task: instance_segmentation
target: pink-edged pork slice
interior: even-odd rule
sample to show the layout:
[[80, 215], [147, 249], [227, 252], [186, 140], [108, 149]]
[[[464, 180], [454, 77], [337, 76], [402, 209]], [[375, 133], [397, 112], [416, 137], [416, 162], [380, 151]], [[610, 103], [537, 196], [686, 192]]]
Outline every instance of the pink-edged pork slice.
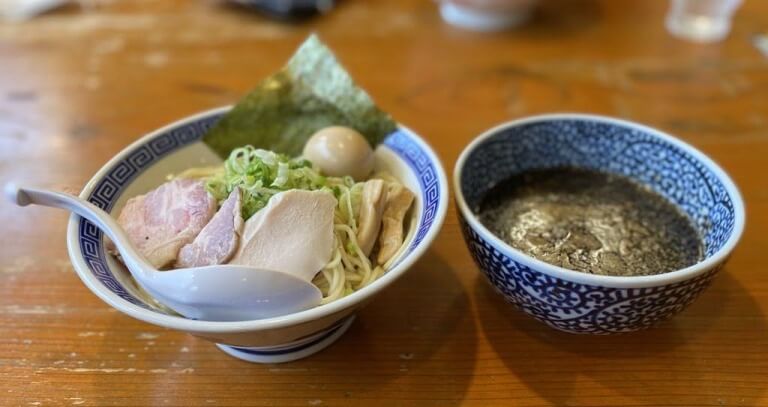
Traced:
[[235, 188], [221, 206], [219, 210], [202, 230], [192, 243], [188, 244], [181, 248], [176, 266], [180, 268], [195, 267], [224, 264], [230, 259], [237, 249], [243, 226], [241, 207], [241, 188]]
[[216, 211], [217, 204], [215, 199], [207, 192], [202, 181], [189, 179], [178, 179], [166, 183], [146, 194], [130, 198], [118, 217], [118, 222], [126, 232], [131, 241], [150, 264], [159, 269], [166, 267], [175, 261], [181, 247], [191, 242], [211, 219]]
[[333, 228], [334, 213], [337, 202], [335, 197], [330, 192], [322, 191], [290, 190], [273, 195], [267, 205], [246, 221], [238, 250], [230, 263], [292, 274], [309, 282], [330, 260], [332, 254], [334, 241]]

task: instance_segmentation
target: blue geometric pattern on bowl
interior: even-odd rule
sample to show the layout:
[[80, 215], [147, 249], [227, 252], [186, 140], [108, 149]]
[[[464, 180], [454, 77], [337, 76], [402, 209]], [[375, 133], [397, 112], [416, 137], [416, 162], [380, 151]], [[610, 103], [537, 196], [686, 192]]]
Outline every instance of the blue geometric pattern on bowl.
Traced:
[[402, 132], [398, 131], [390, 135], [385, 139], [384, 144], [399, 155], [412, 169], [417, 176], [422, 188], [422, 199], [424, 206], [418, 229], [410, 245], [405, 254], [400, 256], [400, 262], [409, 253], [413, 251], [425, 237], [432, 225], [439, 206], [440, 188], [438, 180], [437, 171], [433, 163], [425, 152], [413, 139]]
[[[622, 174], [651, 187], [679, 206], [695, 223], [704, 237], [706, 257], [710, 257], [722, 247], [733, 232], [736, 215], [733, 202], [724, 185], [713, 172], [696, 158], [674, 144], [658, 138], [640, 129], [586, 119], [563, 119], [555, 121], [535, 122], [501, 130], [478, 145], [466, 159], [460, 183], [468, 208], [475, 211], [485, 193], [500, 181], [527, 170], [571, 166]], [[605, 334], [632, 331], [648, 327], [679, 312], [693, 301], [709, 284], [724, 262], [698, 277], [677, 283], [648, 288], [612, 288], [576, 283], [534, 270], [504, 253], [512, 253], [508, 247], [497, 247], [470, 227], [459, 213], [463, 234], [475, 262], [493, 285], [508, 301], [554, 328], [575, 333]]]
[[264, 347], [254, 348], [226, 345], [235, 350], [253, 355], [266, 356], [285, 354], [288, 351], [293, 352], [297, 352], [316, 345], [334, 335], [346, 323], [351, 319], [354, 319], [354, 315], [340, 320], [328, 327], [305, 338], [301, 338], [289, 344], [265, 348]]
[[[223, 113], [208, 116], [176, 126], [154, 137], [146, 143], [138, 146], [128, 153], [125, 159], [116, 163], [108, 170], [107, 174], [96, 186], [87, 200], [105, 210], [109, 211], [125, 189], [135, 177], [166, 155], [186, 145], [199, 141], [206, 132], [219, 120]], [[384, 143], [407, 163], [422, 185], [422, 199], [424, 203], [424, 210], [419, 221], [417, 232], [406, 253], [412, 252], [420, 243], [433, 224], [439, 201], [440, 192], [436, 169], [425, 150], [406, 132], [399, 130], [388, 136]], [[79, 224], [79, 244], [84, 260], [90, 270], [104, 286], [122, 298], [136, 305], [155, 311], [158, 311], [131, 294], [115, 277], [109, 268], [101, 231], [94, 224], [82, 218]]]
[[[131, 151], [124, 160], [116, 163], [96, 186], [87, 200], [106, 211], [110, 211], [113, 206], [127, 186], [137, 176], [164, 156], [184, 146], [199, 140], [205, 133], [221, 116], [217, 115], [204, 118], [169, 130], [158, 135], [150, 140], [145, 144], [138, 146]], [[81, 218], [79, 225], [79, 240], [81, 253], [88, 267], [101, 283], [120, 297], [134, 304], [150, 310], [156, 310], [134, 296], [116, 279], [108, 265], [101, 230], [88, 220]]]

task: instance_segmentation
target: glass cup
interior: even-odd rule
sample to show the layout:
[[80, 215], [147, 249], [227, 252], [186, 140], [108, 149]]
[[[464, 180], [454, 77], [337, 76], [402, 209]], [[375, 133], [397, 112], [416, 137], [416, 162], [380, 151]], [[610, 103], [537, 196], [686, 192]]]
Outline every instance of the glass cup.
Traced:
[[743, 0], [671, 0], [669, 11], [666, 18], [666, 27], [670, 33], [680, 38], [697, 42], [714, 42], [722, 40], [727, 36], [730, 30], [732, 16]]

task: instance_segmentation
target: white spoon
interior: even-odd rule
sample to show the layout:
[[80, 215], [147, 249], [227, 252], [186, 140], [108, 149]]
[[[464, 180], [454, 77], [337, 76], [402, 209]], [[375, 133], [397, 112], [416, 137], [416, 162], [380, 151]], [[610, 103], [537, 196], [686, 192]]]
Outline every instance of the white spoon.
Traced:
[[107, 213], [89, 202], [71, 195], [42, 189], [22, 188], [11, 183], [5, 186], [6, 197], [19, 206], [34, 204], [69, 210], [93, 222], [112, 240], [120, 253], [125, 264], [137, 282], [158, 301], [184, 316], [189, 318], [214, 321], [235, 321], [268, 318], [292, 313], [308, 309], [320, 304], [323, 295], [316, 286], [297, 277], [281, 272], [234, 265], [221, 265], [160, 271], [152, 267], [134, 247], [119, 224]]

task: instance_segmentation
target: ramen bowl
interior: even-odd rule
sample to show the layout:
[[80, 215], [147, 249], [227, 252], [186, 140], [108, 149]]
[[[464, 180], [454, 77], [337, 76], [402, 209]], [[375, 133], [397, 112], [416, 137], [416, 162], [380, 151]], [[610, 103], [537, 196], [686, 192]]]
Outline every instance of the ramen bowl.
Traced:
[[[75, 215], [70, 218], [67, 234], [69, 255], [76, 271], [86, 286], [109, 305], [130, 316], [148, 323], [185, 332], [211, 341], [228, 354], [252, 362], [275, 363], [298, 359], [322, 350], [341, 336], [353, 322], [356, 310], [404, 274], [426, 250], [437, 234], [444, 219], [448, 201], [446, 176], [439, 160], [427, 143], [410, 130], [401, 126], [375, 149], [376, 170], [386, 170], [414, 192], [415, 198], [405, 245], [384, 275], [369, 285], [339, 300], [297, 313], [265, 319], [229, 322], [218, 322], [188, 319], [178, 315], [153, 299], [136, 284], [125, 267], [106, 251], [103, 233], [90, 222]], [[84, 188], [80, 196], [116, 216], [129, 198], [146, 192], [165, 182], [167, 176], [191, 167], [217, 164], [223, 161], [200, 139], [231, 107], [223, 107], [188, 117], [146, 135], [119, 153], [100, 169]]]
[[[586, 334], [609, 334], [641, 330], [676, 315], [693, 302], [711, 282], [728, 258], [741, 236], [745, 219], [744, 206], [738, 190], [726, 173], [709, 158], [691, 146], [661, 131], [635, 123], [601, 116], [574, 114], [552, 114], [527, 118], [506, 123], [485, 132], [470, 143], [459, 157], [454, 170], [454, 189], [458, 215], [466, 244], [479, 269], [496, 290], [519, 309], [559, 331]], [[596, 275], [569, 270], [540, 261], [506, 244], [487, 229], [478, 219], [476, 211], [484, 195], [495, 185], [511, 176], [527, 171], [559, 167], [575, 167], [623, 175], [660, 193], [683, 211], [697, 227], [704, 243], [704, 258], [690, 267], [662, 274], [642, 276], [614, 276]]]

